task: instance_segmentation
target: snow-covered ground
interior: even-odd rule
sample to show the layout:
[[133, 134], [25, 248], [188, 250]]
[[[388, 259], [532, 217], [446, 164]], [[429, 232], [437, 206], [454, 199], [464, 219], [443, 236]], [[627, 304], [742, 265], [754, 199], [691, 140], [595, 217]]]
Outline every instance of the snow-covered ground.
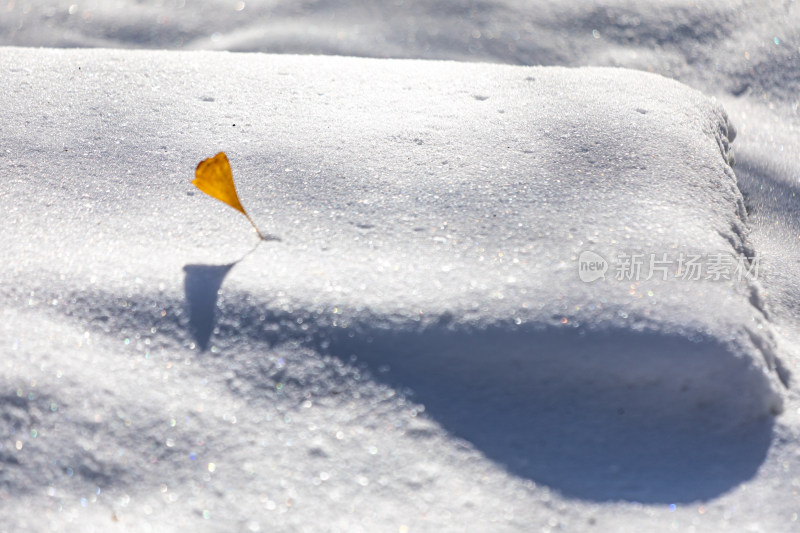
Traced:
[[[0, 273], [0, 531], [753, 531], [800, 530], [800, 362], [797, 183], [800, 176], [800, 6], [792, 2], [574, 2], [313, 3], [239, 2], [10, 2], [0, 8], [0, 44], [18, 46], [217, 49], [368, 56], [374, 59], [184, 51], [0, 49], [0, 213], [4, 265]], [[189, 185], [197, 162], [226, 150], [243, 203], [261, 229], [282, 239], [260, 244], [245, 218]], [[698, 255], [703, 278], [725, 259], [731, 279], [693, 280], [681, 262]], [[589, 281], [579, 265], [605, 264], [605, 278]], [[637, 70], [493, 65], [488, 62], [522, 65], [621, 66]], [[460, 62], [391, 60], [385, 58], [454, 59]]]

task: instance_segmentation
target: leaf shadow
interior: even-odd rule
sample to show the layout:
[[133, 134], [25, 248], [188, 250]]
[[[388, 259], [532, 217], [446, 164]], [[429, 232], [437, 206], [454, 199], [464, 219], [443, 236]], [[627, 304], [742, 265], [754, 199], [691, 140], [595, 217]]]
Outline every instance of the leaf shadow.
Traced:
[[202, 351], [207, 350], [214, 327], [215, 317], [219, 290], [225, 278], [231, 270], [235, 266], [255, 251], [264, 240], [262, 238], [254, 247], [233, 263], [219, 265], [201, 264], [186, 264], [183, 269], [185, 274], [184, 283], [185, 298], [189, 313], [189, 330], [198, 348]]
[[189, 314], [189, 329], [196, 344], [202, 352], [207, 349], [213, 329], [218, 292], [225, 278], [230, 271], [238, 262], [222, 265], [188, 264], [184, 266], [185, 277], [184, 284], [185, 293]]

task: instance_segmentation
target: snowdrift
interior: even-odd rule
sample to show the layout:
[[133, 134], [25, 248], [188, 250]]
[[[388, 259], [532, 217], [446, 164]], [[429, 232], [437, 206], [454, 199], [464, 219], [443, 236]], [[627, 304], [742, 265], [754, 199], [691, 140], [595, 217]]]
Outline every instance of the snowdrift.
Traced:
[[[510, 492], [551, 490], [590, 501], [684, 502], [715, 497], [754, 475], [767, 453], [788, 372], [781, 367], [746, 237], [746, 210], [731, 167], [734, 130], [722, 108], [692, 89], [658, 76], [620, 69], [497, 66], [443, 62], [200, 52], [4, 49], [1, 53], [3, 140], [0, 244], [9, 260], [2, 270], [4, 364], [0, 376], [12, 413], [1, 420], [0, 516], [23, 528], [27, 510], [48, 508], [100, 529], [110, 518], [138, 526], [198, 520], [198, 527], [267, 529], [346, 525], [342, 500], [375, 510], [362, 528], [402, 522], [444, 532], [454, 513], [485, 527], [494, 519], [451, 494], [462, 478], [481, 477], [482, 461], [503, 467], [485, 478], [499, 507]], [[258, 245], [247, 221], [188, 185], [197, 161], [226, 150], [242, 201], [261, 229], [283, 239]], [[607, 267], [602, 278], [582, 280], [583, 253]], [[699, 255], [703, 276], [686, 279], [682, 260]], [[725, 257], [732, 269], [715, 280], [708, 269], [716, 257]], [[370, 455], [371, 468], [364, 470], [364, 446], [394, 452]], [[627, 269], [625, 259], [641, 258], [640, 271]]]

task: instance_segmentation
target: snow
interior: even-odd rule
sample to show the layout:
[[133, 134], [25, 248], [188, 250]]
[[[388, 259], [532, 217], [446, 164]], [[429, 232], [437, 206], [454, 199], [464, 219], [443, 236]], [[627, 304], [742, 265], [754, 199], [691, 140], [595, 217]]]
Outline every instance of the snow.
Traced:
[[[93, 7], [45, 3], [11, 5], [0, 23], [0, 42], [13, 45], [223, 48], [246, 50], [649, 68], [702, 90], [653, 74], [627, 69], [511, 66], [481, 63], [180, 51], [0, 49], [0, 105], [3, 121], [0, 243], [7, 259], [1, 275], [0, 531], [107, 531], [114, 526], [133, 531], [328, 531], [734, 530], [793, 531], [798, 517], [800, 406], [797, 393], [797, 234], [794, 184], [800, 165], [797, 131], [797, 7], [793, 4], [672, 3], [646, 7], [625, 3], [489, 4], [478, 10], [459, 4], [263, 6], [255, 2], [175, 6], [120, 2]], [[760, 259], [758, 280], [617, 279], [620, 253], [680, 257], [695, 253]], [[222, 149], [229, 155], [242, 202], [262, 231], [282, 239], [260, 244], [245, 218], [190, 186], [195, 164]], [[590, 250], [609, 262], [604, 279], [581, 282], [578, 259]]]

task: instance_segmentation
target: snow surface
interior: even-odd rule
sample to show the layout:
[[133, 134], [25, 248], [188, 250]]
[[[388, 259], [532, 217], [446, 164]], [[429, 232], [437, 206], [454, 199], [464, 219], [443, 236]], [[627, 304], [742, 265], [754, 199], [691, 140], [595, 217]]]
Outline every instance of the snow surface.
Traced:
[[[20, 2], [0, 18], [0, 40], [17, 45], [179, 46], [576, 65], [622, 65], [678, 77], [724, 104], [662, 77], [626, 70], [517, 67], [463, 63], [208, 53], [0, 49], [1, 152], [2, 274], [0, 465], [0, 531], [171, 531], [501, 531], [600, 530], [795, 531], [800, 510], [800, 404], [797, 393], [797, 209], [794, 197], [800, 163], [797, 112], [798, 17], [796, 3], [560, 4], [440, 4], [259, 7], [257, 2], [176, 6], [120, 2], [99, 7]], [[583, 250], [650, 253], [715, 252], [762, 259], [759, 281], [614, 281], [580, 282], [576, 261]], [[283, 241], [259, 244], [244, 218], [189, 186], [195, 164], [223, 149], [230, 157], [242, 201], [260, 227]], [[736, 174], [728, 167], [735, 124]]]

